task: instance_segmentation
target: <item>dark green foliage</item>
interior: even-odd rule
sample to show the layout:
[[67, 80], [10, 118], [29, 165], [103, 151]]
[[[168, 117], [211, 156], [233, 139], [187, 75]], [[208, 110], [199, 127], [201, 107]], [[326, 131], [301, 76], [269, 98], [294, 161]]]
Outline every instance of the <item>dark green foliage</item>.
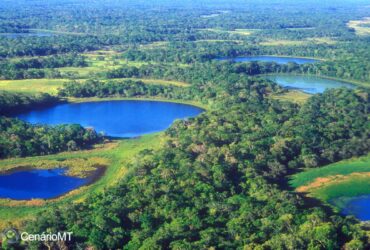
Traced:
[[165, 86], [149, 84], [146, 84], [141, 81], [126, 80], [124, 81], [112, 81], [104, 82], [96, 80], [88, 80], [87, 82], [80, 84], [76, 82], [72, 82], [64, 84], [63, 88], [59, 90], [59, 96], [66, 97], [64, 96], [77, 97], [101, 97], [99, 98], [116, 96], [125, 97], [153, 97], [180, 98], [181, 92], [186, 92], [183, 88], [171, 86]]
[[3, 117], [2, 115], [13, 114], [33, 108], [49, 106], [57, 103], [60, 100], [47, 94], [28, 95], [24, 94], [17, 94], [6, 92], [0, 92], [0, 159], [1, 158], [30, 156], [50, 154], [69, 150], [69, 151], [87, 148], [94, 144], [102, 141], [102, 136], [97, 134], [93, 129], [86, 129], [79, 125], [63, 125], [52, 127], [37, 125], [32, 125], [16, 119]]
[[337, 89], [339, 90], [326, 91], [324, 94], [316, 95], [309, 99], [302, 108], [296, 118], [291, 120], [284, 125], [282, 136], [290, 138], [295, 138], [293, 143], [301, 145], [301, 150], [299, 162], [303, 162], [306, 167], [313, 167], [322, 165], [329, 162], [333, 162], [352, 157], [364, 154], [370, 147], [370, 132], [369, 113], [370, 109], [369, 102], [369, 92], [365, 91], [356, 93], [346, 89]]
[[[305, 116], [314, 112], [329, 113], [320, 117], [321, 123], [314, 119], [306, 119], [304, 126], [313, 127], [324, 133], [322, 137], [326, 138], [334, 118], [351, 119], [354, 125], [346, 128], [348, 134], [362, 134], [367, 132], [367, 120], [362, 107], [368, 102], [364, 98], [368, 93], [355, 93], [349, 90], [333, 90], [312, 99], [301, 108], [290, 105], [282, 106], [262, 98], [250, 97], [245, 100], [238, 98], [224, 102], [223, 108], [216, 111], [208, 112], [190, 121], [179, 121], [167, 131], [169, 139], [164, 148], [156, 152], [144, 151], [131, 163], [131, 173], [115, 188], [111, 188], [104, 193], [89, 198], [86, 202], [48, 211], [39, 220], [28, 225], [28, 230], [38, 232], [46, 229], [74, 231], [77, 242], [101, 249], [136, 249], [140, 248], [183, 249], [201, 249], [213, 247], [217, 249], [233, 249], [240, 248], [255, 249], [259, 247], [270, 249], [305, 249], [309, 247], [321, 249], [338, 249], [346, 243], [353, 244], [361, 242], [365, 236], [358, 226], [350, 219], [344, 219], [338, 216], [331, 216], [317, 207], [307, 208], [304, 201], [296, 195], [283, 190], [271, 182], [281, 182], [289, 162], [304, 158], [301, 154], [309, 147], [322, 147], [321, 151], [331, 149], [330, 145], [306, 136], [306, 129], [298, 126], [288, 134], [285, 127], [295, 123]], [[333, 149], [339, 152], [347, 150], [345, 141], [351, 143], [352, 138], [345, 134], [338, 133], [334, 139], [344, 142]], [[313, 151], [310, 156], [320, 158], [320, 153]], [[313, 105], [320, 99], [320, 107]], [[332, 99], [338, 95], [341, 99]], [[353, 109], [357, 105], [355, 116]]]
[[43, 69], [50, 69], [64, 67], [83, 67], [88, 65], [83, 57], [78, 55], [73, 54], [71, 55], [63, 55], [57, 56], [45, 57], [26, 59], [22, 59], [15, 61], [10, 61], [0, 62], [0, 79], [21, 79], [42, 78], [53, 75], [54, 73], [53, 77], [61, 76], [55, 72], [51, 72]]
[[[129, 172], [123, 181], [101, 193], [92, 195], [84, 202], [50, 207], [25, 227], [29, 233], [73, 231], [73, 242], [59, 242], [61, 250], [66, 243], [72, 249], [269, 249], [369, 249], [368, 238], [356, 219], [344, 217], [308, 202], [286, 188], [287, 175], [304, 167], [318, 167], [324, 164], [367, 153], [369, 148], [369, 90], [331, 90], [312, 97], [302, 106], [270, 100], [270, 95], [281, 93], [284, 89], [271, 82], [258, 77], [261, 73], [293, 73], [329, 76], [368, 82], [370, 78], [369, 38], [358, 36], [346, 26], [346, 22], [368, 16], [367, 0], [351, 1], [270, 1], [210, 0], [192, 1], [133, 1], [119, 0], [97, 1], [73, 0], [65, 2], [57, 1], [20, 1], [4, 1], [0, 7], [0, 32], [28, 32], [32, 29], [46, 29], [62, 32], [50, 36], [0, 37], [1, 78], [13, 79], [46, 77], [61, 77], [55, 67], [74, 66], [86, 66], [83, 58], [75, 54], [100, 49], [116, 50], [113, 63], [128, 61], [148, 62], [139, 67], [121, 66], [92, 74], [86, 83], [69, 82], [59, 92], [60, 97], [159, 97], [197, 101], [209, 104], [210, 109], [195, 119], [177, 122], [165, 132], [168, 139], [163, 148], [157, 151], [143, 151], [129, 163]], [[71, 150], [67, 145], [76, 145], [76, 149], [87, 147], [101, 139], [94, 131], [75, 125], [51, 127], [33, 126], [14, 119], [0, 118], [0, 157], [36, 155]], [[315, 57], [327, 59], [316, 64], [234, 63], [217, 61], [216, 58], [264, 54]], [[0, 98], [0, 113], [12, 113], [21, 109], [55, 102], [54, 98], [46, 95], [34, 97], [4, 93]], [[186, 82], [191, 85], [185, 88], [144, 84], [138, 80], [122, 81], [114, 78], [144, 78], [173, 80]], [[261, 41], [284, 40], [307, 41], [302, 46], [262, 46]], [[327, 44], [315, 44], [311, 38], [330, 38], [337, 43]], [[250, 35], [235, 34], [234, 29], [254, 29]], [[24, 58], [17, 62], [13, 57], [54, 55], [46, 58]], [[38, 242], [31, 242], [32, 249], [46, 247]]]
[[42, 93], [33, 95], [27, 94], [13, 93], [5, 91], [0, 91], [0, 115], [5, 115], [14, 114], [28, 109], [49, 106], [55, 104], [61, 100], [55, 97], [48, 94]]
[[187, 87], [164, 86], [143, 84], [140, 80], [135, 81], [117, 80], [104, 82], [96, 80], [89, 80], [83, 84], [72, 82], [65, 84], [59, 91], [59, 96], [88, 97], [96, 96], [100, 97], [115, 96], [132, 97], [145, 96], [150, 97], [155, 96], [175, 99], [194, 100], [201, 101], [205, 103], [216, 99], [234, 95], [243, 96], [248, 96], [250, 92], [257, 93], [265, 96], [273, 92], [278, 92], [283, 90], [279, 86], [274, 83], [261, 79], [252, 79], [245, 74], [237, 72], [235, 65], [230, 63], [222, 63], [212, 62], [214, 63], [195, 64], [185, 68], [174, 67], [166, 64], [154, 65], [145, 65], [141, 67], [137, 67], [125, 66], [102, 74], [101, 77], [110, 79], [121, 78], [148, 78], [174, 80], [186, 82], [191, 85]]
[[241, 71], [250, 75], [254, 75], [262, 73], [301, 73], [322, 76], [322, 75], [347, 79], [356, 79], [362, 81], [369, 81], [370, 77], [368, 73], [370, 70], [370, 65], [369, 61], [370, 55], [369, 42], [357, 41], [359, 42], [344, 43], [328, 48], [327, 45], [284, 46], [264, 46], [238, 45], [231, 43], [201, 43], [197, 44], [191, 43], [174, 43], [165, 48], [159, 48], [148, 50], [131, 49], [123, 53], [123, 57], [130, 60], [149, 61], [184, 63], [207, 62], [218, 58], [257, 55], [286, 55], [324, 58], [331, 59], [312, 64], [299, 65], [294, 63], [287, 65], [279, 65], [276, 63], [265, 62], [253, 63], [243, 63], [239, 66]]
[[0, 117], [0, 158], [19, 157], [42, 155], [52, 154], [64, 151], [74, 151], [89, 147], [93, 144], [100, 142], [103, 138], [92, 129], [84, 128], [79, 125], [60, 125], [53, 127], [38, 125], [32, 125], [15, 119]]

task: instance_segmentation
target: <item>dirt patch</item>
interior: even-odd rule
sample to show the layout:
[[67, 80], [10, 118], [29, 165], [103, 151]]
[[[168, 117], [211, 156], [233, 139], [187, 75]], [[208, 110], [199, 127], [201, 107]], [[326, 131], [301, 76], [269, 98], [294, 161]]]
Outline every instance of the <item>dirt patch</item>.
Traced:
[[316, 189], [336, 183], [348, 180], [348, 179], [356, 177], [370, 177], [370, 172], [355, 172], [348, 175], [336, 175], [325, 177], [321, 177], [317, 178], [312, 182], [307, 185], [301, 186], [296, 189], [297, 192], [308, 192], [314, 189]]

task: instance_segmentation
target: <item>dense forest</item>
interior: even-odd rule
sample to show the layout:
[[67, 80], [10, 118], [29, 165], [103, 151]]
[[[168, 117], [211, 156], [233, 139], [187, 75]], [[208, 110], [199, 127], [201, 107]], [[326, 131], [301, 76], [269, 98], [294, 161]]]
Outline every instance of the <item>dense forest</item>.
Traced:
[[[317, 64], [297, 65], [293, 64], [289, 66], [270, 63], [269, 62], [262, 64], [263, 69], [258, 69], [252, 74], [279, 72], [287, 72], [306, 73], [316, 75], [323, 75], [348, 79], [355, 79], [365, 81], [370, 81], [370, 65], [369, 61], [370, 55], [367, 42], [357, 43], [355, 49], [353, 43], [339, 46], [330, 46], [329, 51], [327, 45], [313, 45], [286, 47], [282, 47], [278, 46], [274, 47], [247, 46], [223, 43], [211, 44], [191, 44], [182, 45], [175, 43], [172, 47], [147, 50], [139, 50], [131, 49], [124, 53], [123, 57], [130, 60], [181, 63], [187, 63], [204, 62], [220, 58], [226, 58], [249, 55], [296, 55], [306, 57], [336, 58], [332, 61], [322, 61]], [[356, 56], [350, 55], [356, 50]]]
[[88, 148], [94, 144], [102, 141], [102, 136], [97, 134], [93, 129], [84, 128], [80, 125], [59, 125], [54, 127], [50, 127], [41, 125], [34, 125], [18, 120], [0, 117], [0, 159], [11, 157], [20, 157], [42, 155], [52, 154], [64, 151], [74, 151]]
[[[51, 232], [73, 232], [72, 241], [29, 242], [11, 246], [4, 242], [0, 249], [282, 249], [370, 249], [369, 227], [352, 216], [344, 216], [319, 201], [296, 192], [289, 187], [288, 180], [291, 174], [347, 159], [368, 154], [370, 146], [369, 98], [370, 66], [370, 37], [349, 24], [351, 20], [361, 20], [370, 16], [369, 2], [364, 0], [328, 1], [274, 1], [219, 0], [143, 1], [120, 0], [98, 1], [76, 0], [61, 1], [21, 0], [1, 3], [0, 11], [0, 159], [47, 155], [90, 148], [106, 139], [92, 128], [85, 128], [78, 124], [50, 126], [27, 123], [14, 117], [19, 113], [38, 108], [45, 108], [74, 100], [83, 101], [116, 98], [155, 99], [194, 103], [207, 109], [197, 117], [176, 122], [160, 136], [157, 150], [145, 149], [133, 158], [115, 162], [126, 175], [100, 192], [91, 191], [86, 187], [86, 198], [71, 199], [38, 207], [39, 216], [32, 216], [35, 207], [16, 206], [33, 212], [16, 225], [30, 233]], [[286, 74], [331, 77], [350, 81], [358, 86], [353, 89], [339, 88], [308, 96], [300, 103], [278, 97], [295, 94], [266, 78], [265, 74]], [[236, 62], [221, 59], [258, 55], [274, 55], [315, 58], [317, 63]], [[121, 155], [128, 153], [112, 146], [127, 141], [135, 143], [139, 138], [117, 140], [107, 146], [104, 156], [109, 158], [109, 149]], [[0, 199], [0, 213], [10, 208]], [[10, 91], [2, 91], [10, 86], [20, 86]], [[44, 87], [40, 91], [31, 84]], [[0, 218], [9, 216], [4, 212]], [[365, 29], [369, 24], [360, 24]]]
[[150, 85], [146, 84], [141, 81], [135, 81], [131, 80], [116, 82], [111, 81], [103, 83], [97, 80], [88, 80], [87, 82], [80, 84], [73, 82], [68, 83], [64, 84], [63, 88], [59, 90], [59, 96], [64, 97], [97, 97], [101, 98], [106, 97], [112, 97], [116, 96], [123, 97], [161, 97], [173, 99], [184, 99], [181, 95], [181, 88], [177, 87], [157, 85]]
[[43, 93], [31, 95], [30, 94], [14, 93], [9, 92], [5, 91], [0, 91], [0, 115], [6, 115], [15, 114], [28, 109], [40, 107], [43, 107], [57, 103], [60, 101], [57, 97], [47, 94]]
[[21, 79], [44, 78], [57, 78], [61, 76], [56, 71], [46, 70], [44, 69], [50, 69], [64, 67], [82, 67], [87, 66], [87, 64], [83, 57], [78, 55], [73, 54], [69, 55], [60, 56], [42, 57], [36, 58], [15, 60], [6, 62], [0, 62], [0, 79]]
[[[92, 245], [100, 249], [134, 249], [143, 248], [188, 249], [212, 248], [219, 249], [235, 249], [244, 247], [248, 249], [303, 249], [307, 246], [323, 249], [337, 249], [345, 244], [348, 249], [357, 249], [363, 245], [364, 234], [350, 218], [344, 219], [316, 207], [308, 208], [300, 197], [281, 189], [279, 184], [288, 170], [304, 165], [310, 167], [360, 154], [369, 147], [368, 122], [364, 114], [369, 111], [364, 98], [368, 93], [355, 93], [349, 90], [334, 90], [314, 98], [300, 108], [288, 104], [283, 106], [260, 96], [227, 98], [219, 110], [207, 113], [190, 121], [179, 121], [167, 131], [168, 140], [165, 147], [157, 152], [144, 152], [135, 159], [131, 172], [120, 185], [101, 194], [92, 197], [85, 202], [49, 211], [27, 228], [33, 232], [49, 230], [74, 230], [76, 240], [72, 245], [83, 247]], [[347, 120], [353, 121], [343, 134], [343, 124]], [[306, 118], [319, 111], [323, 113], [313, 119]], [[334, 96], [341, 96], [338, 101]]]

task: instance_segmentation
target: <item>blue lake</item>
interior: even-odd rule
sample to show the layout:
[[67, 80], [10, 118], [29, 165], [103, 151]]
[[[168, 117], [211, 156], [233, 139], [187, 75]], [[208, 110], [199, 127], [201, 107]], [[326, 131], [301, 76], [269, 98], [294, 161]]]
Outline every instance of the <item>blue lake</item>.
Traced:
[[[365, 196], [360, 196], [351, 198], [347, 198], [343, 201], [340, 202], [342, 203], [339, 207], [343, 207], [340, 212], [345, 215], [353, 215], [357, 218], [362, 221], [365, 221], [370, 220], [370, 195], [363, 195]], [[331, 202], [335, 205], [335, 201]], [[343, 200], [339, 198], [338, 200]]]
[[66, 169], [41, 170], [36, 169], [32, 170], [22, 170], [0, 175], [0, 198], [8, 198], [16, 200], [29, 200], [34, 198], [45, 199], [55, 198], [81, 186], [85, 185], [89, 183], [89, 178], [84, 179], [82, 178], [72, 177], [64, 175]]
[[145, 134], [162, 131], [166, 129], [177, 119], [183, 119], [196, 116], [204, 111], [198, 107], [187, 105], [174, 103], [154, 101], [102, 101], [100, 102], [72, 103], [58, 105], [43, 109], [30, 111], [16, 116], [19, 118], [34, 124], [46, 124], [50, 125], [65, 124], [80, 124], [85, 127], [92, 127], [98, 132], [104, 132], [106, 135], [116, 137], [136, 137]]
[[247, 56], [245, 57], [225, 58], [220, 58], [217, 60], [227, 60], [235, 62], [250, 62], [254, 61], [265, 62], [274, 62], [280, 64], [288, 64], [289, 62], [293, 62], [298, 64], [313, 63], [320, 61], [315, 59], [301, 58], [289, 57], [269, 56]]
[[312, 94], [321, 93], [327, 89], [344, 87], [349, 88], [355, 88], [354, 85], [346, 82], [328, 79], [312, 76], [306, 76], [284, 75], [273, 75], [265, 77], [273, 81], [282, 86], [286, 88], [300, 90], [306, 93]]

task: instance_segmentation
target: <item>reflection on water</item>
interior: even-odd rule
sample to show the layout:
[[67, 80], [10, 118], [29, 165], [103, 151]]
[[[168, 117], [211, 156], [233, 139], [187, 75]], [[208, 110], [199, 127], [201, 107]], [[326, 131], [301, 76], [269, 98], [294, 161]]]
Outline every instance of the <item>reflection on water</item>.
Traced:
[[37, 123], [54, 125], [61, 124], [80, 124], [85, 127], [93, 127], [96, 131], [105, 133], [110, 136], [119, 137], [134, 137], [149, 133], [158, 132], [166, 129], [177, 119], [182, 119], [190, 117], [195, 117], [203, 111], [202, 109], [188, 105], [174, 103], [153, 101], [104, 101], [100, 102], [94, 102], [67, 104], [63, 104], [39, 110], [31, 111], [17, 116], [18, 118], [35, 124]]
[[81, 186], [88, 184], [90, 178], [78, 178], [64, 175], [66, 170], [67, 169], [52, 169], [50, 170], [34, 169], [32, 170], [23, 170], [5, 174], [0, 174], [0, 198], [8, 198], [17, 200], [46, 199], [54, 198], [64, 194]]
[[322, 93], [327, 89], [344, 87], [349, 88], [354, 88], [355, 86], [349, 83], [340, 81], [328, 79], [312, 76], [306, 76], [284, 75], [273, 75], [265, 77], [273, 81], [286, 88], [293, 89], [302, 90], [303, 92], [311, 94]]

